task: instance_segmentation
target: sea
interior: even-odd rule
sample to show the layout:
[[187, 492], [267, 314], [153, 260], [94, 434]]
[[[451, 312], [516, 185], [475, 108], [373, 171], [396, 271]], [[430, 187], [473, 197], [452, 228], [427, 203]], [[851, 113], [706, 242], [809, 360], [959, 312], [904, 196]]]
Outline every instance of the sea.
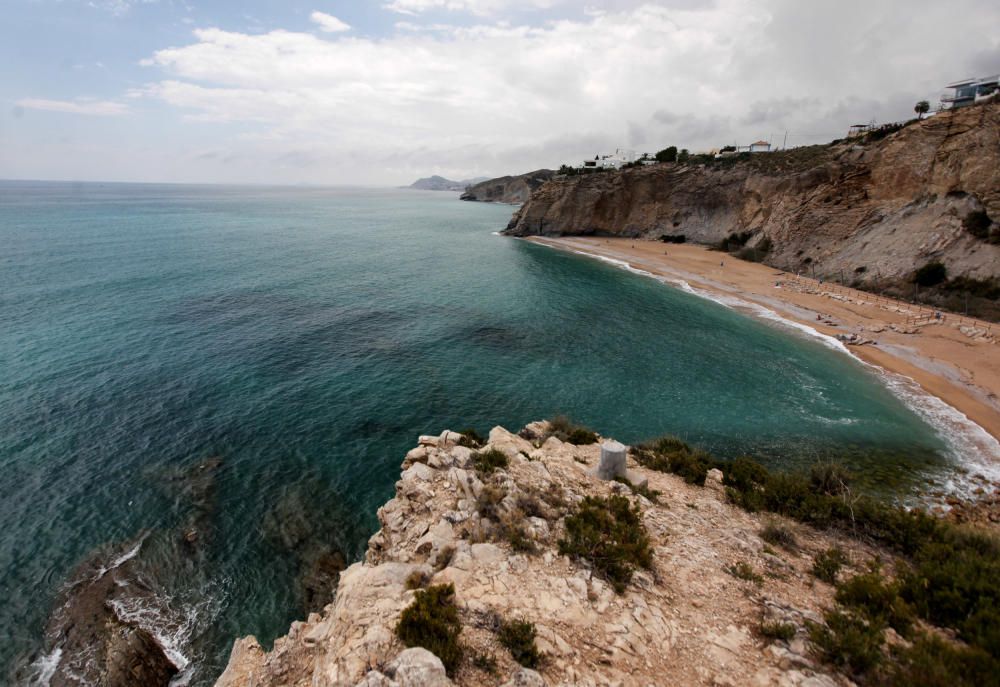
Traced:
[[921, 393], [913, 383], [862, 364], [834, 341], [807, 333], [768, 313], [758, 316], [611, 264], [499, 235], [513, 213], [510, 206], [461, 202], [454, 193], [411, 190], [29, 182], [0, 182], [0, 599], [0, 674], [43, 685], [60, 650], [44, 639], [49, 619], [82, 562], [97, 561], [106, 569], [144, 555], [148, 596], [128, 610], [184, 666], [176, 684], [209, 685], [224, 667], [233, 639], [253, 633], [266, 647], [306, 613], [301, 582], [311, 551], [333, 548], [355, 562], [378, 527], [375, 509], [392, 496], [402, 458], [420, 434], [472, 428], [485, 435], [496, 424], [515, 430], [531, 421], [563, 414], [626, 443], [671, 433], [722, 458], [749, 455], [774, 468], [803, 469], [818, 461], [839, 460], [855, 472], [862, 488], [904, 501], [930, 489], [959, 489], [996, 447], [960, 414]]

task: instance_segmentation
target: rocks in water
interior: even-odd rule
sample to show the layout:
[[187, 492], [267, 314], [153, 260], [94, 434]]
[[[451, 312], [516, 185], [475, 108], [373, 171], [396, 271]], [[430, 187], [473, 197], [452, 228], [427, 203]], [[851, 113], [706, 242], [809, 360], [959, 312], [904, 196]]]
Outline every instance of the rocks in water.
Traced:
[[165, 649], [149, 630], [120, 610], [125, 607], [145, 606], [153, 617], [159, 602], [146, 585], [139, 582], [133, 562], [142, 544], [141, 540], [123, 553], [95, 555], [80, 566], [71, 577], [71, 582], [58, 600], [46, 630], [45, 649], [47, 654], [59, 657], [49, 682], [50, 687], [76, 687], [82, 684], [101, 687], [166, 686], [181, 669], [170, 660]]
[[217, 489], [217, 476], [223, 465], [223, 460], [218, 457], [210, 457], [186, 468], [180, 469], [169, 475], [166, 481], [168, 493], [187, 505], [187, 515], [184, 523], [178, 530], [179, 541], [184, 545], [183, 552], [189, 555], [194, 555], [202, 552], [213, 531]]
[[340, 572], [346, 568], [347, 563], [345, 555], [330, 539], [329, 528], [333, 526], [330, 521], [338, 521], [337, 513], [328, 513], [322, 497], [322, 486], [316, 485], [314, 489], [299, 485], [287, 490], [266, 513], [262, 521], [262, 533], [265, 540], [285, 555], [293, 556], [299, 570], [298, 579], [301, 602], [300, 606], [304, 614], [321, 610], [332, 601], [338, 584]]
[[303, 571], [299, 581], [303, 595], [303, 606], [306, 612], [317, 611], [322, 609], [332, 601], [339, 581], [340, 573], [347, 567], [347, 563], [342, 553], [338, 550], [331, 548], [318, 550], [315, 554], [306, 557], [302, 565]]
[[179, 669], [167, 657], [163, 648], [149, 632], [139, 627], [112, 621], [114, 626], [109, 628], [105, 657], [105, 675], [100, 684], [109, 686], [158, 685], [167, 685]]

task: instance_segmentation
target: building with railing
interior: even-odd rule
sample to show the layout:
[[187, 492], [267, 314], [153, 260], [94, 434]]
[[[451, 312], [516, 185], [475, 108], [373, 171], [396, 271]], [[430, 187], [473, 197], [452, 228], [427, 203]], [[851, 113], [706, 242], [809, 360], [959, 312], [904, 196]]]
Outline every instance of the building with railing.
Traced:
[[941, 102], [949, 108], [958, 108], [968, 106], [985, 100], [995, 96], [998, 91], [998, 82], [1000, 75], [994, 75], [986, 78], [971, 78], [953, 82], [945, 87], [951, 91], [941, 96]]

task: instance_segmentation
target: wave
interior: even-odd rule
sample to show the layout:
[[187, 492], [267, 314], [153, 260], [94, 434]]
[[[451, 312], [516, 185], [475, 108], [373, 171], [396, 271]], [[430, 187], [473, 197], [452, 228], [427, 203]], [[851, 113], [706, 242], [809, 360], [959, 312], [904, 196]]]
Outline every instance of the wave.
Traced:
[[148, 534], [143, 534], [132, 548], [127, 551], [120, 556], [114, 559], [106, 566], [101, 566], [94, 575], [93, 580], [95, 581], [101, 578], [109, 572], [114, 570], [133, 558], [138, 554]]
[[947, 477], [943, 486], [943, 492], [967, 497], [972, 496], [975, 489], [982, 486], [976, 475], [991, 481], [1000, 481], [1000, 442], [967, 416], [938, 397], [928, 393], [912, 378], [871, 364], [857, 356], [842, 342], [809, 326], [785, 317], [765, 306], [734, 296], [724, 295], [693, 287], [683, 279], [666, 277], [635, 267], [628, 262], [571, 247], [571, 252], [602, 261], [638, 275], [651, 278], [665, 285], [671, 286], [731, 309], [749, 312], [755, 316], [814, 340], [838, 352], [849, 356], [873, 372], [890, 391], [934, 430], [947, 446], [949, 455], [958, 470]]

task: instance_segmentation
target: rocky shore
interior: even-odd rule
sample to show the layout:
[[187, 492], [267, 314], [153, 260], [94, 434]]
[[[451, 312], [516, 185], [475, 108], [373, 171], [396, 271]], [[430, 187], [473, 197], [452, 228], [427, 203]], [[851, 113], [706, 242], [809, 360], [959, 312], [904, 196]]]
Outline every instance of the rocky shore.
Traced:
[[[719, 469], [709, 471], [704, 487], [688, 483], [678, 475], [646, 469], [629, 457], [618, 481], [599, 478], [603, 441], [579, 446], [552, 435], [549, 423], [533, 423], [517, 434], [496, 426], [483, 447], [454, 432], [422, 437], [405, 458], [394, 498], [377, 511], [381, 529], [370, 539], [366, 556], [342, 572], [333, 602], [296, 624], [266, 652], [253, 636], [238, 640], [217, 687], [280, 685], [342, 686], [471, 685], [796, 685], [816, 687], [851, 684], [849, 680], [821, 664], [809, 651], [807, 625], [823, 621], [823, 612], [834, 603], [834, 587], [813, 575], [813, 559], [836, 545], [844, 553], [845, 571], [863, 571], [875, 559], [890, 560], [892, 555], [831, 531], [821, 532], [789, 520], [747, 512], [728, 502]], [[587, 503], [608, 502], [617, 495], [629, 499], [648, 540], [649, 557], [622, 586], [582, 556], [565, 554], [569, 514]], [[453, 584], [462, 653], [448, 675], [441, 659], [423, 648], [405, 646], [396, 630], [402, 614], [425, 590]], [[501, 629], [513, 621], [531, 627], [535, 652], [519, 653], [517, 662]], [[786, 548], [765, 542], [760, 533], [769, 526], [790, 534], [796, 542]], [[483, 455], [496, 457], [485, 465]]]

